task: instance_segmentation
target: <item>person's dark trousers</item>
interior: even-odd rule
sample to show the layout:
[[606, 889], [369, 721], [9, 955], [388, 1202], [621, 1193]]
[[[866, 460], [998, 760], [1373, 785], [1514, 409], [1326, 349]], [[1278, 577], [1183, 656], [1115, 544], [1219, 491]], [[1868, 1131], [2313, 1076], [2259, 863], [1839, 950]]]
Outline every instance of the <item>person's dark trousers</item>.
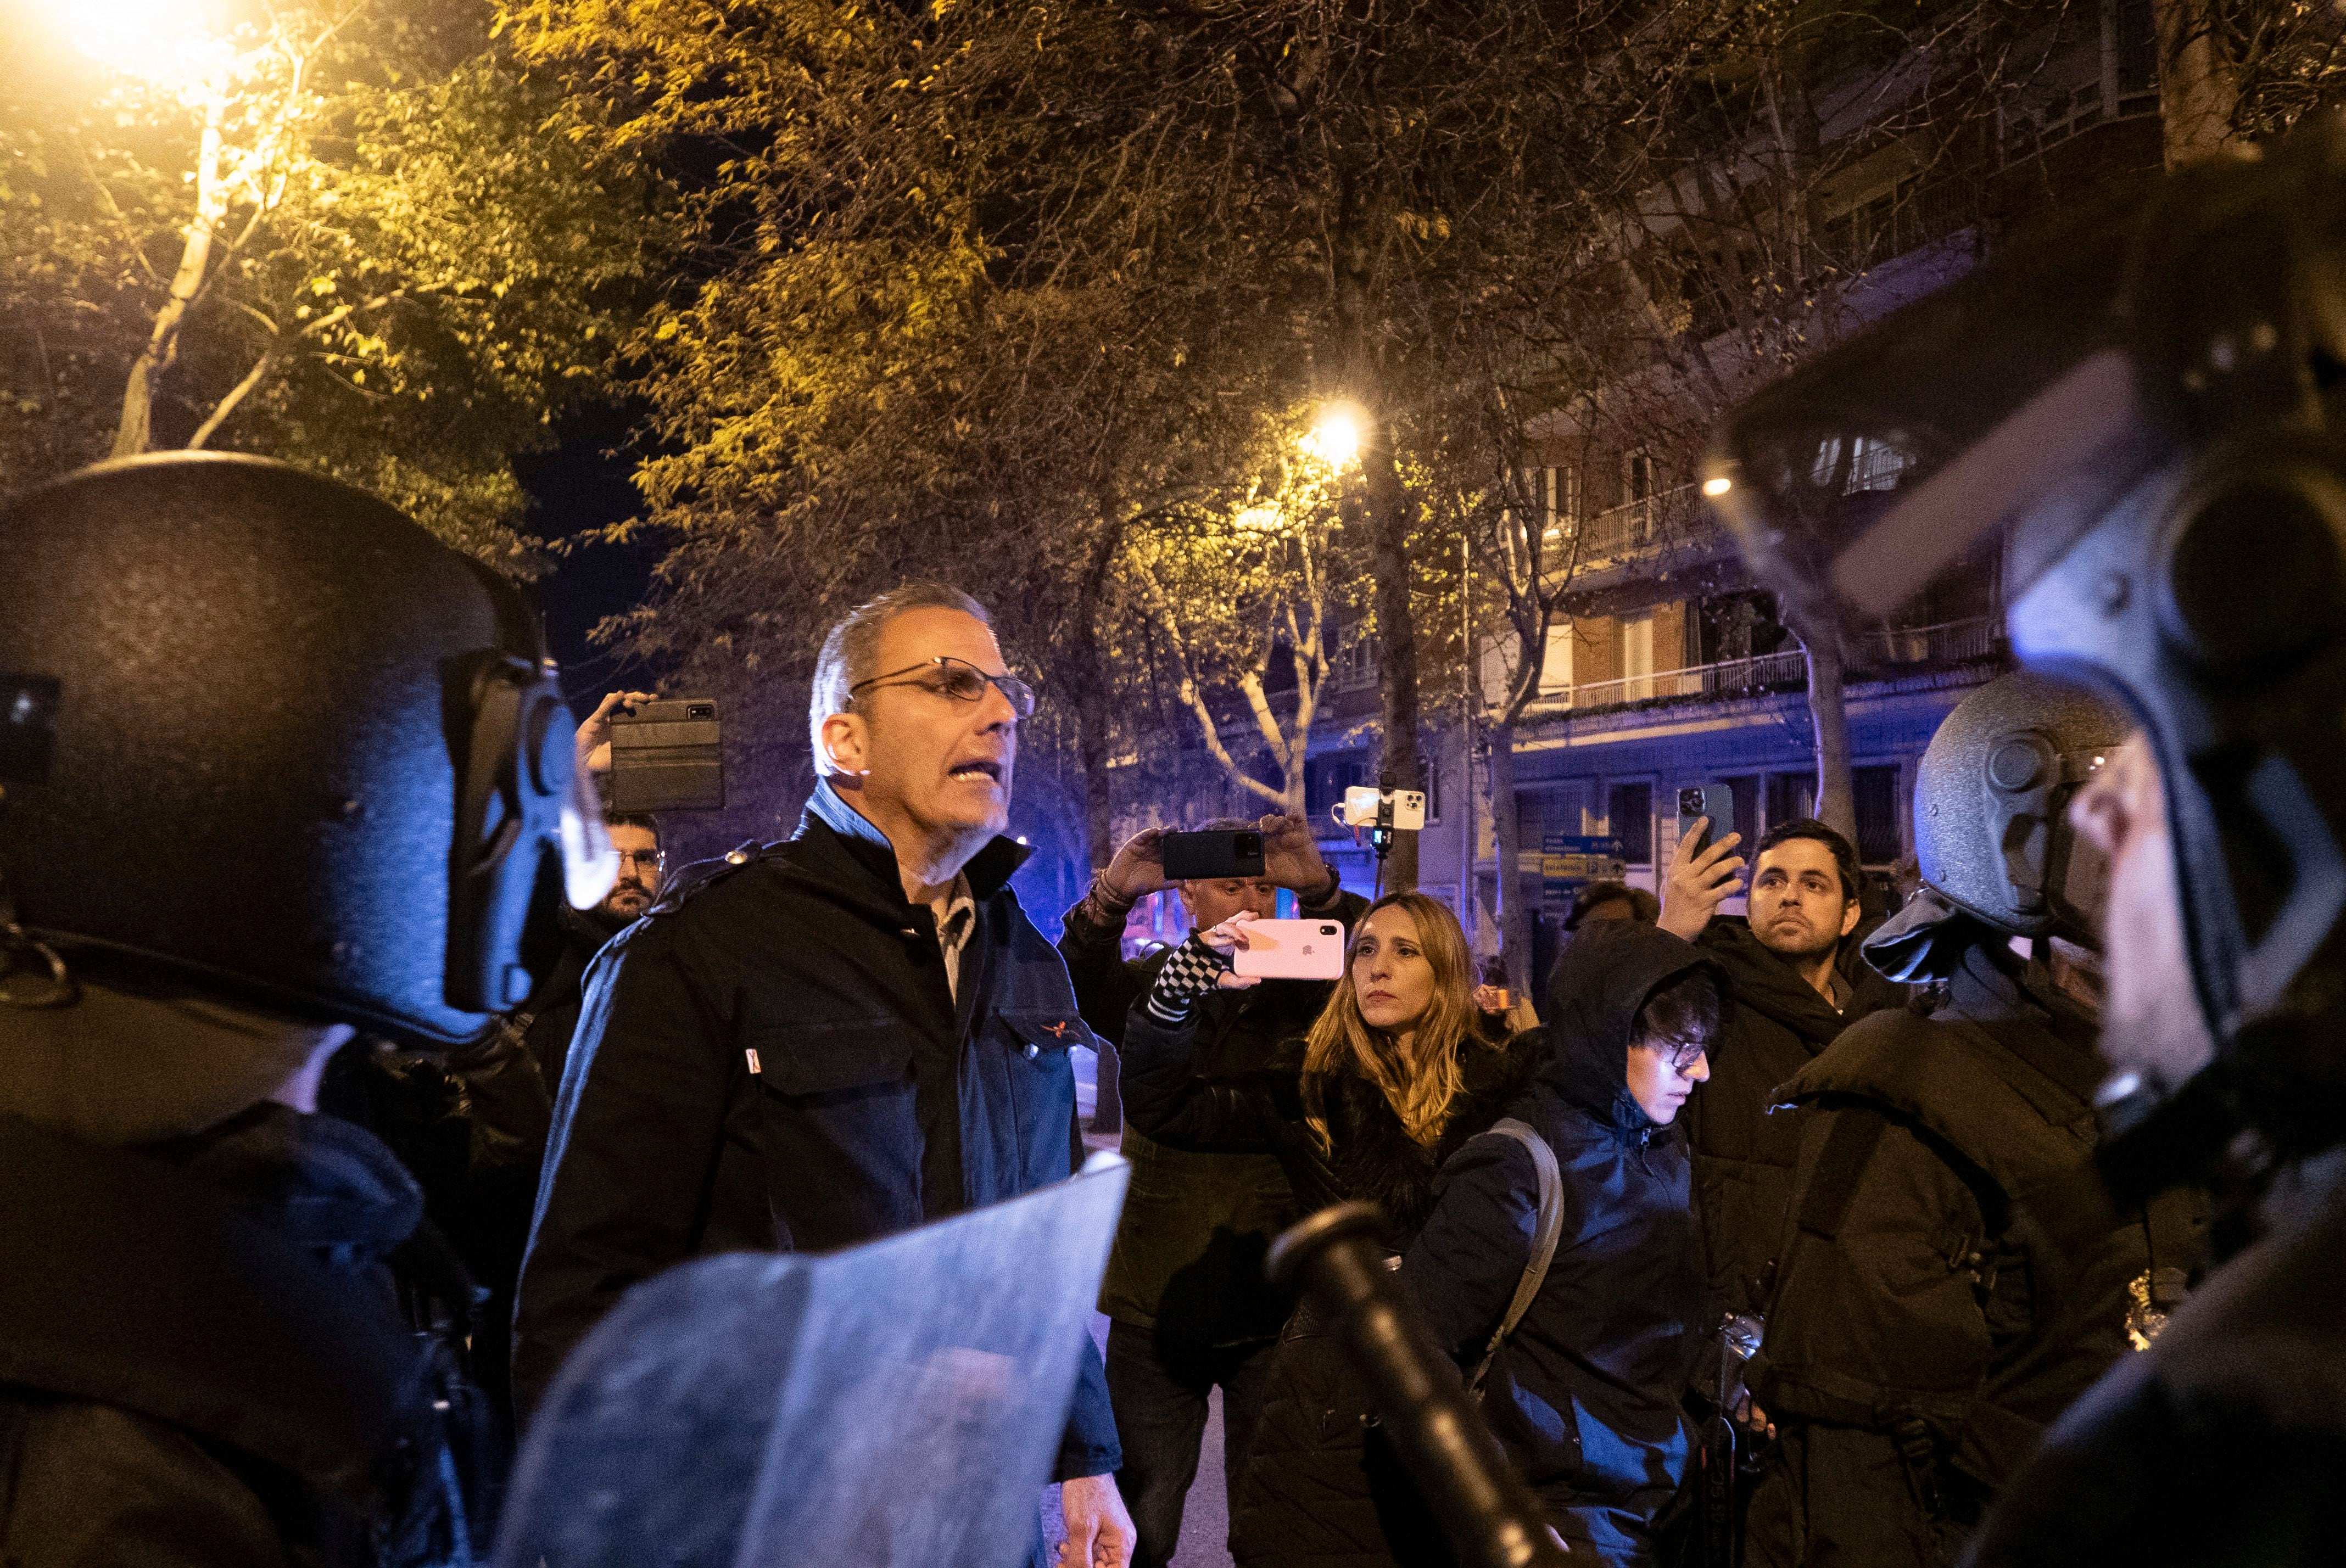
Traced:
[[1138, 1536], [1132, 1568], [1165, 1568], [1177, 1546], [1188, 1492], [1197, 1473], [1211, 1389], [1223, 1390], [1225, 1483], [1241, 1471], [1262, 1400], [1276, 1340], [1223, 1348], [1196, 1348], [1159, 1343], [1154, 1329], [1112, 1321], [1106, 1356], [1107, 1380], [1124, 1460], [1116, 1480]]

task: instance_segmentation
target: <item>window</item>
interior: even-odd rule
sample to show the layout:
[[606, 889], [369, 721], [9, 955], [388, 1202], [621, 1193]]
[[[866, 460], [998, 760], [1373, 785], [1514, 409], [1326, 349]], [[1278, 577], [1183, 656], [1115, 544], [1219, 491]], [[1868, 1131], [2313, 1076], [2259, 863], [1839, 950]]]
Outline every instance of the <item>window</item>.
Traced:
[[1654, 859], [1652, 828], [1652, 785], [1648, 782], [1613, 785], [1608, 791], [1608, 833], [1622, 842], [1624, 860], [1631, 864], [1651, 864]]
[[1324, 755], [1310, 760], [1306, 771], [1306, 810], [1308, 819], [1316, 823], [1326, 820], [1333, 806], [1342, 800], [1346, 789], [1371, 782], [1366, 752], [1355, 750]]
[[1443, 799], [1443, 770], [1437, 765], [1429, 764], [1424, 769], [1423, 789], [1426, 796], [1426, 817], [1429, 825], [1438, 823], [1442, 820]]
[[1787, 821], [1812, 817], [1814, 806], [1814, 777], [1812, 773], [1780, 773], [1769, 775], [1766, 783], [1766, 829], [1771, 829]]
[[1854, 768], [1853, 788], [1859, 860], [1865, 865], [1881, 865], [1897, 862], [1902, 853], [1898, 809], [1899, 766], [1893, 763]]

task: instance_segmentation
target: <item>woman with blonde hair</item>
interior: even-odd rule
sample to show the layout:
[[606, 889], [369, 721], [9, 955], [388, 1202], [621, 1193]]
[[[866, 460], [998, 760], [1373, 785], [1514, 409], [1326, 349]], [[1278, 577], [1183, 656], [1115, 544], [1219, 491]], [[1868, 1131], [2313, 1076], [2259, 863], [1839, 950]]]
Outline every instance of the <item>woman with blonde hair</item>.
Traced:
[[[1244, 942], [1244, 918], [1195, 933], [1173, 952], [1129, 1018], [1124, 1050], [1124, 1090], [1129, 1124], [1156, 1142], [1195, 1150], [1268, 1152], [1280, 1158], [1302, 1213], [1349, 1199], [1375, 1203], [1389, 1217], [1395, 1253], [1407, 1247], [1432, 1209], [1435, 1172], [1465, 1140], [1485, 1130], [1528, 1084], [1539, 1053], [1534, 1033], [1493, 1045], [1480, 1033], [1473, 958], [1455, 916], [1439, 901], [1415, 892], [1391, 895], [1371, 905], [1352, 934], [1346, 972], [1305, 1037], [1286, 1046], [1272, 1069], [1238, 1078], [1203, 1078], [1193, 1070], [1196, 1002], [1213, 989], [1254, 984], [1230, 972], [1231, 956]], [[1380, 1507], [1406, 1490], [1370, 1481], [1381, 1455], [1364, 1442], [1369, 1401], [1322, 1328], [1300, 1315], [1286, 1328], [1231, 1503], [1231, 1552], [1241, 1563], [1376, 1564], [1396, 1560]]]

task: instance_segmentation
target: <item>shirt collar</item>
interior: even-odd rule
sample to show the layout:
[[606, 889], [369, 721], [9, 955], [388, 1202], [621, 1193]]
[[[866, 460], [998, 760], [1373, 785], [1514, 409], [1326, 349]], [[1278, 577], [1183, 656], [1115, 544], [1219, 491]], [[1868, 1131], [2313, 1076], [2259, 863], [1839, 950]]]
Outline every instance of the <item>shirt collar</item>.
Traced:
[[[852, 851], [903, 896], [892, 844], [882, 831], [836, 791], [826, 779], [819, 780], [804, 809], [801, 832], [806, 821], [818, 821], [845, 840]], [[968, 862], [962, 874], [972, 897], [991, 898], [1034, 851], [1032, 848], [1005, 836], [996, 836]]]

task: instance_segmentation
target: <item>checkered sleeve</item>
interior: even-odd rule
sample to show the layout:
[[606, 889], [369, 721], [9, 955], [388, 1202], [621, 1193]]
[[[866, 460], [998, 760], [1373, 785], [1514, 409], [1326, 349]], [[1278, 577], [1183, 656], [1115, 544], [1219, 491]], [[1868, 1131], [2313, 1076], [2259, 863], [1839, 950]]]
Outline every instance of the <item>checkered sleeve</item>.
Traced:
[[1148, 1011], [1159, 1022], [1171, 1027], [1184, 1022], [1198, 998], [1216, 989], [1220, 974], [1230, 967], [1230, 958], [1206, 944], [1198, 932], [1194, 933], [1170, 952], [1145, 1002]]

